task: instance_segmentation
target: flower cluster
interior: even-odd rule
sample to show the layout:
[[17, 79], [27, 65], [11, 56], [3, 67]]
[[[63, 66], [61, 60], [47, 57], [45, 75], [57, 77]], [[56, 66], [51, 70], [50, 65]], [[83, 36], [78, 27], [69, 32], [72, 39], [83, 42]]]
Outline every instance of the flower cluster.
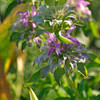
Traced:
[[[53, 71], [59, 66], [60, 68], [64, 68], [66, 71], [66, 65], [67, 67], [70, 66], [68, 67], [72, 70], [71, 71], [75, 69], [77, 69], [77, 63], [85, 63], [86, 59], [88, 59], [89, 56], [88, 56], [86, 48], [75, 38], [71, 36], [70, 37], [70, 32], [76, 27], [74, 26], [70, 28], [69, 28], [66, 34], [65, 33], [65, 38], [67, 38], [71, 40], [73, 42], [69, 43], [62, 43], [58, 40], [54, 34], [53, 32], [51, 35], [51, 33], [47, 31], [45, 33], [50, 37], [45, 41], [43, 46], [41, 46], [40, 50], [43, 50], [44, 51], [40, 56], [36, 58], [35, 63], [38, 63], [39, 68], [41, 64], [41, 63], [47, 60], [48, 60], [49, 65], [51, 72], [55, 72]], [[70, 74], [69, 72], [68, 74]]]
[[28, 10], [23, 12], [21, 11], [17, 12], [16, 16], [17, 15], [21, 14], [20, 15], [20, 17], [18, 17], [17, 21], [13, 24], [12, 28], [13, 30], [11, 31], [15, 32], [16, 32], [16, 33], [18, 37], [17, 36], [17, 41], [24, 40], [25, 40], [29, 47], [30, 46], [32, 45], [31, 40], [32, 42], [32, 38], [35, 43], [37, 39], [38, 42], [38, 39], [41, 40], [39, 37], [35, 39], [36, 34], [36, 30], [37, 26], [35, 22], [33, 20], [32, 22], [32, 17], [37, 16], [40, 11], [34, 11], [36, 10], [34, 5], [32, 5], [32, 11], [31, 12]]
[[91, 13], [91, 12], [87, 6], [90, 4], [88, 1], [80, 0], [67, 0], [66, 6], [69, 6], [70, 4], [74, 6], [75, 6], [75, 8], [79, 13], [79, 14], [83, 16], [84, 15], [89, 15], [90, 17]]
[[33, 16], [38, 15], [39, 11], [35, 12], [35, 6], [33, 4], [32, 8], [32, 12], [30, 14], [29, 10], [28, 10], [24, 12], [20, 11], [16, 14], [21, 14], [21, 15], [18, 20], [18, 21], [22, 22], [23, 26], [26, 27], [31, 23], [32, 27], [35, 28], [36, 28], [36, 26], [34, 22], [31, 22]]

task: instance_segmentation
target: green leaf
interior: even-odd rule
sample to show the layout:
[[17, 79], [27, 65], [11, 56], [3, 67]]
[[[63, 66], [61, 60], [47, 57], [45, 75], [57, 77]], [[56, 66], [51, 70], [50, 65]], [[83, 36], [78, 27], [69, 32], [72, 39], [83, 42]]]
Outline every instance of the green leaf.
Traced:
[[41, 76], [40, 71], [39, 69], [37, 72], [33, 74], [29, 80], [24, 86], [25, 87], [27, 87], [34, 84], [35, 82], [39, 80]]
[[40, 67], [43, 62], [48, 58], [48, 56], [46, 52], [43, 52], [42, 54], [35, 59], [35, 63], [38, 63], [38, 67]]
[[24, 86], [25, 87], [27, 87], [34, 84], [36, 82], [42, 77], [45, 77], [49, 71], [49, 66], [45, 66], [47, 67], [44, 67], [39, 70], [33, 74], [29, 80]]
[[18, 49], [19, 40], [17, 40], [16, 45]]
[[99, 38], [100, 36], [98, 31], [98, 27], [96, 23], [92, 21], [90, 23], [90, 27], [92, 31], [92, 33], [95, 38]]
[[74, 14], [70, 14], [70, 15], [65, 18], [68, 19], [73, 19], [71, 18], [76, 19], [76, 15]]
[[36, 36], [38, 36], [45, 32], [47, 30], [43, 29], [37, 29], [37, 33]]
[[87, 77], [87, 70], [85, 64], [81, 63], [78, 63], [77, 66], [78, 66], [77, 71], [83, 75], [85, 77]]
[[54, 100], [71, 100], [70, 97], [59, 97]]
[[74, 96], [74, 92], [70, 87], [66, 87], [66, 92], [69, 94], [67, 95], [71, 95], [69, 96], [73, 98]]
[[78, 90], [80, 91], [80, 92], [84, 90], [84, 85], [85, 79], [84, 79], [80, 82]]
[[55, 6], [55, 0], [45, 0], [46, 5], [51, 6]]
[[42, 78], [46, 76], [50, 69], [50, 66], [49, 65], [41, 69], [40, 73]]
[[22, 50], [24, 50], [26, 46], [26, 42], [25, 40], [22, 44]]
[[64, 74], [65, 73], [64, 68], [60, 69], [62, 68], [57, 68], [54, 73], [55, 80], [56, 80], [59, 85], [60, 83], [60, 79]]
[[53, 72], [54, 72], [54, 71], [56, 68], [57, 64], [53, 62], [53, 63], [50, 64], [50, 71]]
[[66, 0], [58, 0], [57, 4], [58, 6], [63, 5], [66, 3]]
[[72, 41], [66, 38], [57, 32], [55, 32], [55, 34], [58, 40], [59, 40], [64, 43], [72, 43]]
[[66, 76], [69, 76], [72, 72], [71, 73], [72, 69], [70, 64], [66, 59], [64, 68]]
[[77, 16], [75, 15], [77, 15], [75, 11], [71, 10], [67, 12], [63, 18], [64, 20], [70, 18], [74, 18], [75, 20]]
[[38, 100], [37, 96], [36, 95], [30, 86], [29, 88], [30, 100]]
[[70, 5], [69, 4], [68, 11], [69, 11], [73, 10], [75, 7], [76, 6]]
[[50, 22], [45, 22], [44, 25], [41, 26], [47, 30], [45, 31], [48, 31], [52, 33], [54, 32], [52, 28], [49, 23]]
[[85, 87], [85, 83], [86, 79], [83, 79], [80, 83], [78, 89], [79, 92], [82, 98], [84, 98], [83, 93], [84, 92], [82, 91], [87, 92], [83, 90], [86, 88], [83, 87]]
[[100, 64], [100, 57], [95, 55], [96, 54], [91, 53], [93, 54], [89, 54], [90, 56], [90, 60], [99, 64]]
[[17, 1], [13, 1], [7, 8], [5, 13], [5, 17], [9, 14], [12, 9], [17, 5]]
[[39, 24], [43, 24], [44, 21], [43, 20], [41, 16], [37, 15], [38, 16], [34, 16], [32, 19], [37, 22], [35, 23], [38, 25]]
[[100, 94], [96, 96], [92, 96], [91, 95], [90, 100], [99, 100], [100, 98]]
[[91, 62], [85, 67], [90, 68], [100, 67], [100, 64], [93, 61]]
[[88, 30], [87, 26], [82, 26], [82, 29], [85, 35], [86, 36], [90, 35], [88, 34], [89, 32], [89, 28]]
[[41, 13], [39, 13], [39, 16], [43, 17], [43, 19], [52, 21], [52, 14], [55, 13], [55, 8], [50, 6], [49, 9], [46, 5], [42, 5], [41, 7], [40, 5], [40, 9]]
[[20, 37], [20, 33], [16, 32], [13, 32], [10, 38], [10, 41], [14, 41], [19, 39]]

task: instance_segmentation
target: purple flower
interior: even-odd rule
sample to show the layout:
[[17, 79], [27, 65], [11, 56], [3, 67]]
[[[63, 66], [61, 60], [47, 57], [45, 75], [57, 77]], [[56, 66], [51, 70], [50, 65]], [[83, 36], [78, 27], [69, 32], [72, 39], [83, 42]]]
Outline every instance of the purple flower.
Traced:
[[[47, 31], [45, 33], [50, 37], [47, 39], [48, 40], [44, 42], [47, 46], [49, 48], [48, 52], [48, 56], [50, 56], [52, 52], [52, 50], [53, 52], [54, 50], [59, 57], [59, 53], [60, 55], [63, 50], [64, 52], [64, 47], [65, 47], [69, 46], [70, 48], [73, 43], [75, 44], [78, 46], [81, 46], [81, 43], [75, 38], [71, 36], [70, 35], [71, 31], [77, 27], [75, 26], [71, 26], [73, 27], [69, 28], [65, 36], [67, 38], [71, 40], [72, 42], [72, 43], [66, 44], [61, 44], [64, 46], [61, 46], [61, 45], [58, 41], [55, 35], [54, 37], [54, 34], [51, 34], [51, 33]], [[66, 49], [67, 51], [67, 48]]]
[[60, 43], [58, 43], [58, 41], [56, 37], [52, 34], [49, 32], [47, 31], [45, 32], [49, 37], [46, 42], [47, 42], [47, 43], [50, 48], [48, 52], [49, 57], [51, 53], [54, 49], [56, 52], [58, 56], [60, 53]]
[[36, 25], [33, 21], [31, 24], [33, 28], [36, 28]]
[[22, 19], [23, 20], [22, 23], [24, 27], [25, 25], [25, 28], [28, 24], [29, 11], [25, 11], [25, 12], [20, 11], [18, 12], [17, 13], [17, 14], [21, 14], [23, 16], [19, 18], [21, 18], [20, 21]]
[[35, 16], [35, 7], [36, 6], [32, 5], [32, 17]]
[[82, 0], [78, 0], [78, 4], [76, 5], [80, 5], [83, 4], [81, 5], [86, 6], [90, 4], [89, 2]]
[[75, 38], [71, 36], [70, 35], [71, 31], [75, 29], [77, 27], [75, 26], [71, 26], [73, 27], [69, 28], [65, 36], [65, 37], [69, 39], [74, 43], [79, 46], [82, 44]]
[[37, 44], [35, 45], [39, 45], [42, 41], [42, 39], [38, 37], [34, 38], [33, 41]]
[[[40, 11], [35, 12], [37, 11], [35, 11], [35, 7], [36, 6], [32, 5], [32, 17], [38, 15], [39, 12], [40, 14]], [[36, 28], [36, 24], [33, 22], [31, 23], [33, 28]]]
[[54, 35], [47, 31], [45, 32], [49, 37], [46, 42], [48, 42], [48, 45], [51, 46], [55, 44], [55, 41], [58, 39], [54, 36], [52, 36]]
[[74, 5], [77, 11], [82, 14], [91, 15], [91, 11], [88, 9], [87, 5], [91, 4], [87, 1], [81, 0], [67, 0], [66, 6], [70, 6], [68, 5], [70, 4]]
[[23, 18], [23, 23], [22, 21], [23, 25], [24, 26], [26, 27], [28, 24], [28, 19], [27, 18]]
[[79, 46], [82, 44], [75, 38], [71, 36], [70, 37], [69, 39], [74, 43]]
[[73, 27], [69, 28], [65, 36], [66, 38], [66, 36], [70, 36], [71, 31], [75, 29], [77, 27], [75, 26], [71, 26]]
[[55, 45], [55, 50], [58, 56], [60, 53], [60, 44], [58, 43], [56, 44]]
[[[32, 9], [31, 16], [30, 16], [29, 11], [22, 12], [22, 11], [17, 12], [17, 14], [21, 14], [23, 16], [20, 17], [20, 21], [22, 18], [22, 22], [23, 26], [27, 27], [28, 26], [29, 18], [29, 17], [32, 17], [38, 14], [39, 13], [41, 12], [39, 11], [35, 12], [35, 6], [33, 4]], [[31, 22], [32, 27], [35, 28], [36, 28], [36, 24], [33, 22]]]
[[37, 14], [41, 12], [39, 11], [35, 12], [35, 7], [36, 6], [32, 5], [32, 17], [36, 15], [39, 15]]
[[85, 7], [91, 3], [88, 2], [83, 0], [79, 0], [76, 6], [76, 9], [80, 11], [80, 9], [83, 14], [91, 15], [91, 11], [87, 8], [89, 7]]
[[52, 51], [54, 50], [54, 47], [51, 47], [48, 52], [48, 56], [50, 56]]
[[54, 38], [53, 34], [49, 33], [51, 32], [46, 31], [45, 33], [49, 36], [49, 39], [54, 40]]

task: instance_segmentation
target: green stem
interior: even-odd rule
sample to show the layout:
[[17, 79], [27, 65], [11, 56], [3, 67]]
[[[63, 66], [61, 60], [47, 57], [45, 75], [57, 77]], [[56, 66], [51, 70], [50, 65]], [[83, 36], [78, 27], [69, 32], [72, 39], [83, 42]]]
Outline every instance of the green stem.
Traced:
[[69, 84], [70, 88], [72, 88], [76, 95], [77, 99], [75, 100], [81, 100], [80, 94], [79, 93], [77, 89], [74, 84], [72, 79], [71, 76], [67, 76], [68, 86]]

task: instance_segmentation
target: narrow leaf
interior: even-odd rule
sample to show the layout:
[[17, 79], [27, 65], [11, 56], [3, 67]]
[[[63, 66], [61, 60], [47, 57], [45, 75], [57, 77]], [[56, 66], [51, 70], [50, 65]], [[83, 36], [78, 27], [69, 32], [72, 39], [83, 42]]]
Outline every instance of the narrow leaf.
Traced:
[[98, 31], [98, 27], [92, 20], [90, 23], [90, 27], [92, 31], [92, 33], [95, 38], [99, 38], [100, 36]]
[[27, 87], [34, 84], [34, 83], [40, 79], [41, 75], [40, 74], [40, 70], [38, 71], [32, 75], [28, 82], [23, 86], [26, 87]]
[[77, 71], [83, 75], [85, 77], [87, 77], [87, 70], [85, 66], [86, 65], [82, 63], [78, 63], [77, 66], [78, 66]]
[[72, 41], [66, 38], [59, 33], [57, 32], [55, 32], [55, 34], [58, 40], [59, 40], [64, 43], [72, 43]]
[[38, 100], [37, 96], [36, 95], [30, 86], [29, 88], [30, 100]]

